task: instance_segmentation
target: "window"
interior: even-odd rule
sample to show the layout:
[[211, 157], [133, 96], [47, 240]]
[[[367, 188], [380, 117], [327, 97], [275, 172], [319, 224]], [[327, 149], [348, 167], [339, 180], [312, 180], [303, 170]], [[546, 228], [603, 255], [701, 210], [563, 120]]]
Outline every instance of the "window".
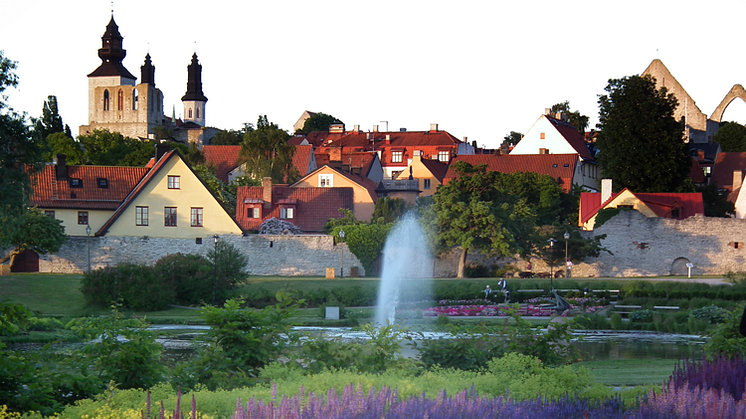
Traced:
[[259, 207], [254, 207], [250, 208], [247, 208], [247, 218], [252, 218], [257, 219], [261, 218], [260, 209]]
[[88, 225], [89, 223], [89, 213], [86, 211], [79, 211], [78, 214], [78, 224], [81, 225]]
[[671, 217], [676, 219], [680, 218], [680, 209], [678, 208], [673, 208], [671, 212]]
[[320, 174], [318, 178], [319, 182], [319, 187], [333, 187], [333, 175], [331, 174]]
[[195, 244], [200, 245], [202, 244], [202, 238], [196, 238], [195, 240]]
[[392, 162], [397, 163], [401, 163], [403, 160], [403, 152], [401, 151], [392, 151]]
[[200, 110], [198, 106], [196, 109], [195, 107], [196, 118], [199, 119], [200, 117]]
[[136, 209], [136, 221], [135, 219], [136, 226], [147, 226], [149, 225], [148, 220], [148, 207], [146, 206], [137, 206]]
[[177, 226], [177, 208], [175, 207], [165, 207], [164, 210], [164, 214], [165, 218], [164, 223], [165, 226]]
[[424, 179], [423, 182], [423, 188], [427, 190], [431, 189], [431, 179]]
[[124, 95], [122, 90], [120, 89], [118, 92], [118, 99], [117, 97], [118, 103], [117, 110], [121, 111], [124, 107]]
[[294, 217], [294, 208], [292, 207], [282, 207], [280, 211], [280, 218], [283, 219], [293, 219]]
[[168, 189], [180, 189], [180, 176], [168, 176]]
[[104, 91], [103, 102], [103, 110], [105, 111], [109, 111], [110, 107], [110, 95], [108, 90], [106, 90]]
[[395, 179], [404, 171], [392, 171], [391, 174], [391, 179]]
[[108, 188], [108, 179], [104, 178], [98, 178], [97, 181], [98, 188]]
[[55, 218], [55, 211], [51, 211], [47, 210], [48, 211], [44, 211], [44, 215], [53, 218]]
[[203, 208], [191, 208], [191, 226], [194, 227], [202, 227], [203, 225]]
[[188, 118], [191, 119], [192, 119], [192, 112], [193, 114], [192, 108], [189, 108], [188, 113]]
[[83, 184], [82, 179], [77, 178], [73, 178], [71, 179], [70, 180], [70, 187], [75, 188], [82, 188], [83, 186]]
[[132, 110], [137, 110], [138, 100], [138, 94], [137, 89], [133, 89], [132, 96]]
[[545, 133], [540, 133], [540, 139], [545, 139]]
[[442, 162], [449, 162], [450, 158], [450, 152], [448, 151], [439, 151], [438, 154], [438, 160]]

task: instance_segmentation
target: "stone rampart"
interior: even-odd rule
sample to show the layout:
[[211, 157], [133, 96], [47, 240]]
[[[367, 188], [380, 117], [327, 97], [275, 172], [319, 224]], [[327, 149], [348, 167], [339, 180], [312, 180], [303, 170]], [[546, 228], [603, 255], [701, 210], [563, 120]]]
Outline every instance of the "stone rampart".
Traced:
[[[358, 267], [360, 275], [364, 275], [364, 270], [358, 259], [348, 249], [347, 244], [335, 245], [331, 236], [325, 235], [284, 236], [258, 235], [239, 236], [235, 235], [223, 235], [219, 240], [231, 243], [248, 258], [248, 269], [250, 275], [279, 276], [324, 276], [326, 268], [333, 267], [339, 277], [340, 262], [343, 264], [345, 276], [349, 275], [350, 267]], [[204, 255], [215, 247], [212, 237], [205, 237], [200, 245], [193, 239], [176, 239], [140, 237], [105, 236], [92, 238], [82, 237], [72, 237], [55, 255], [41, 255], [39, 268], [41, 272], [62, 273], [81, 273], [88, 270], [88, 254], [90, 245], [91, 270], [126, 262], [151, 265], [164, 256], [177, 253], [196, 254]]]

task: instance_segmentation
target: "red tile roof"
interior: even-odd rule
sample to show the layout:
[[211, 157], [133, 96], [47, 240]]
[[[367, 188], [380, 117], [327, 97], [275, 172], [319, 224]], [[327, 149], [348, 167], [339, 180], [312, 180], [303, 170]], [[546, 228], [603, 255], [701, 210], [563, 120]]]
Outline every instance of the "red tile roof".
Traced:
[[296, 169], [301, 177], [302, 177], [309, 173], [311, 168], [310, 166], [311, 160], [311, 156], [313, 156], [313, 146], [309, 144], [310, 145], [297, 145], [293, 158], [292, 164]]
[[[333, 141], [333, 146], [370, 148], [390, 147], [443, 146], [456, 146], [463, 142], [445, 131], [407, 131], [403, 132], [350, 132], [346, 133], [340, 138]], [[385, 144], [385, 140], [388, 136], [390, 139], [389, 144]], [[323, 146], [329, 145], [328, 141]]]
[[437, 160], [427, 159], [421, 159], [423, 164], [431, 173], [438, 181], [442, 182], [447, 172], [448, 166], [444, 163]]
[[332, 142], [337, 140], [345, 135], [344, 133], [333, 133], [321, 131], [314, 131], [302, 137], [298, 136], [292, 138], [293, 142], [298, 144], [303, 140], [298, 140], [298, 138], [305, 138], [309, 143], [315, 147], [328, 144], [331, 139]]
[[547, 120], [552, 123], [555, 128], [576, 151], [584, 160], [589, 160], [596, 161], [586, 146], [585, 140], [576, 127], [566, 122], [545, 115]]
[[240, 145], [205, 145], [202, 148], [206, 163], [214, 165], [216, 169], [216, 177], [220, 180], [226, 183], [228, 182], [228, 174], [240, 165], [238, 164], [241, 147]]
[[332, 218], [341, 218], [340, 208], [353, 210], [353, 189], [349, 187], [337, 188], [295, 188], [284, 186], [272, 185], [272, 206], [268, 209], [261, 207], [262, 219], [247, 218], [247, 210], [252, 204], [263, 203], [264, 187], [239, 187], [238, 191], [236, 212], [239, 225], [245, 230], [257, 230], [263, 222], [271, 218], [280, 218], [281, 203], [294, 204], [295, 208], [294, 218], [285, 220], [291, 222], [305, 232], [321, 232], [327, 221]]
[[[115, 210], [149, 170], [143, 167], [84, 166], [67, 166], [68, 179], [57, 179], [56, 172], [57, 166], [49, 163], [41, 171], [31, 175], [32, 191], [29, 204], [43, 208], [97, 209], [108, 210]], [[71, 187], [71, 179], [80, 179], [82, 187]], [[106, 181], [106, 187], [99, 187], [99, 179]]]
[[572, 181], [578, 158], [577, 154], [511, 155], [459, 155], [452, 160], [447, 172], [443, 179], [444, 185], [457, 176], [452, 168], [454, 163], [458, 161], [464, 161], [474, 166], [486, 164], [489, 170], [503, 173], [530, 172], [552, 176], [565, 192], [569, 192], [572, 186]]
[[[697, 214], [704, 214], [703, 198], [701, 193], [631, 193], [638, 199], [654, 212], [658, 217], [671, 218], [671, 211], [678, 207], [680, 211], [678, 219], [683, 219], [688, 218]], [[618, 193], [612, 193], [611, 198], [605, 202], [601, 202], [601, 193], [582, 192], [580, 199], [580, 221], [581, 225], [587, 222], [614, 199], [623, 192], [629, 190], [625, 188], [624, 190]]]
[[692, 161], [690, 168], [690, 177], [695, 184], [701, 185], [706, 183], [706, 178], [702, 168], [697, 157], [691, 159]]
[[746, 170], [746, 152], [722, 152], [717, 155], [717, 158], [713, 169], [711, 181], [716, 184], [718, 188], [725, 189], [732, 189], [733, 183], [733, 175], [734, 171], [742, 171]]

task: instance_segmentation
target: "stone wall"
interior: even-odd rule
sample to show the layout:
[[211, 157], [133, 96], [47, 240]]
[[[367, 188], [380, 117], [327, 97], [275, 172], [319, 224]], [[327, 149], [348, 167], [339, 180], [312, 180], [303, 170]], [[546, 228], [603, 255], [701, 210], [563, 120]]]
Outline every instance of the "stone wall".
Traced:
[[[364, 270], [358, 259], [349, 251], [346, 244], [335, 245], [331, 236], [325, 235], [285, 236], [257, 235], [241, 236], [233, 235], [224, 235], [218, 240], [230, 242], [240, 251], [248, 257], [248, 269], [250, 275], [281, 276], [324, 276], [326, 268], [333, 267], [339, 277], [340, 262], [343, 264], [345, 276], [349, 275], [350, 267], [358, 267], [360, 275], [364, 275]], [[214, 240], [206, 237], [200, 245], [193, 239], [175, 239], [140, 237], [105, 236], [92, 238], [82, 237], [71, 237], [58, 253], [53, 255], [41, 255], [40, 260], [40, 271], [55, 273], [82, 273], [88, 270], [88, 253], [90, 248], [91, 270], [126, 262], [151, 265], [163, 256], [176, 253], [205, 254], [214, 248]]]

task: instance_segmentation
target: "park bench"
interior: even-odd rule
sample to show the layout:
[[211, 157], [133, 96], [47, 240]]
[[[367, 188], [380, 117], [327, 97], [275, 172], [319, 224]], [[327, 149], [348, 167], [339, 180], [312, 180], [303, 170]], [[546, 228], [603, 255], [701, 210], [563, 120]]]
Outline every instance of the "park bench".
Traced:
[[627, 315], [635, 311], [643, 309], [642, 308], [642, 306], [638, 305], [620, 305], [616, 304], [612, 306], [613, 308], [613, 312], [625, 315]]
[[662, 310], [675, 311], [680, 309], [680, 307], [676, 306], [654, 306], [654, 309], [658, 310]]

